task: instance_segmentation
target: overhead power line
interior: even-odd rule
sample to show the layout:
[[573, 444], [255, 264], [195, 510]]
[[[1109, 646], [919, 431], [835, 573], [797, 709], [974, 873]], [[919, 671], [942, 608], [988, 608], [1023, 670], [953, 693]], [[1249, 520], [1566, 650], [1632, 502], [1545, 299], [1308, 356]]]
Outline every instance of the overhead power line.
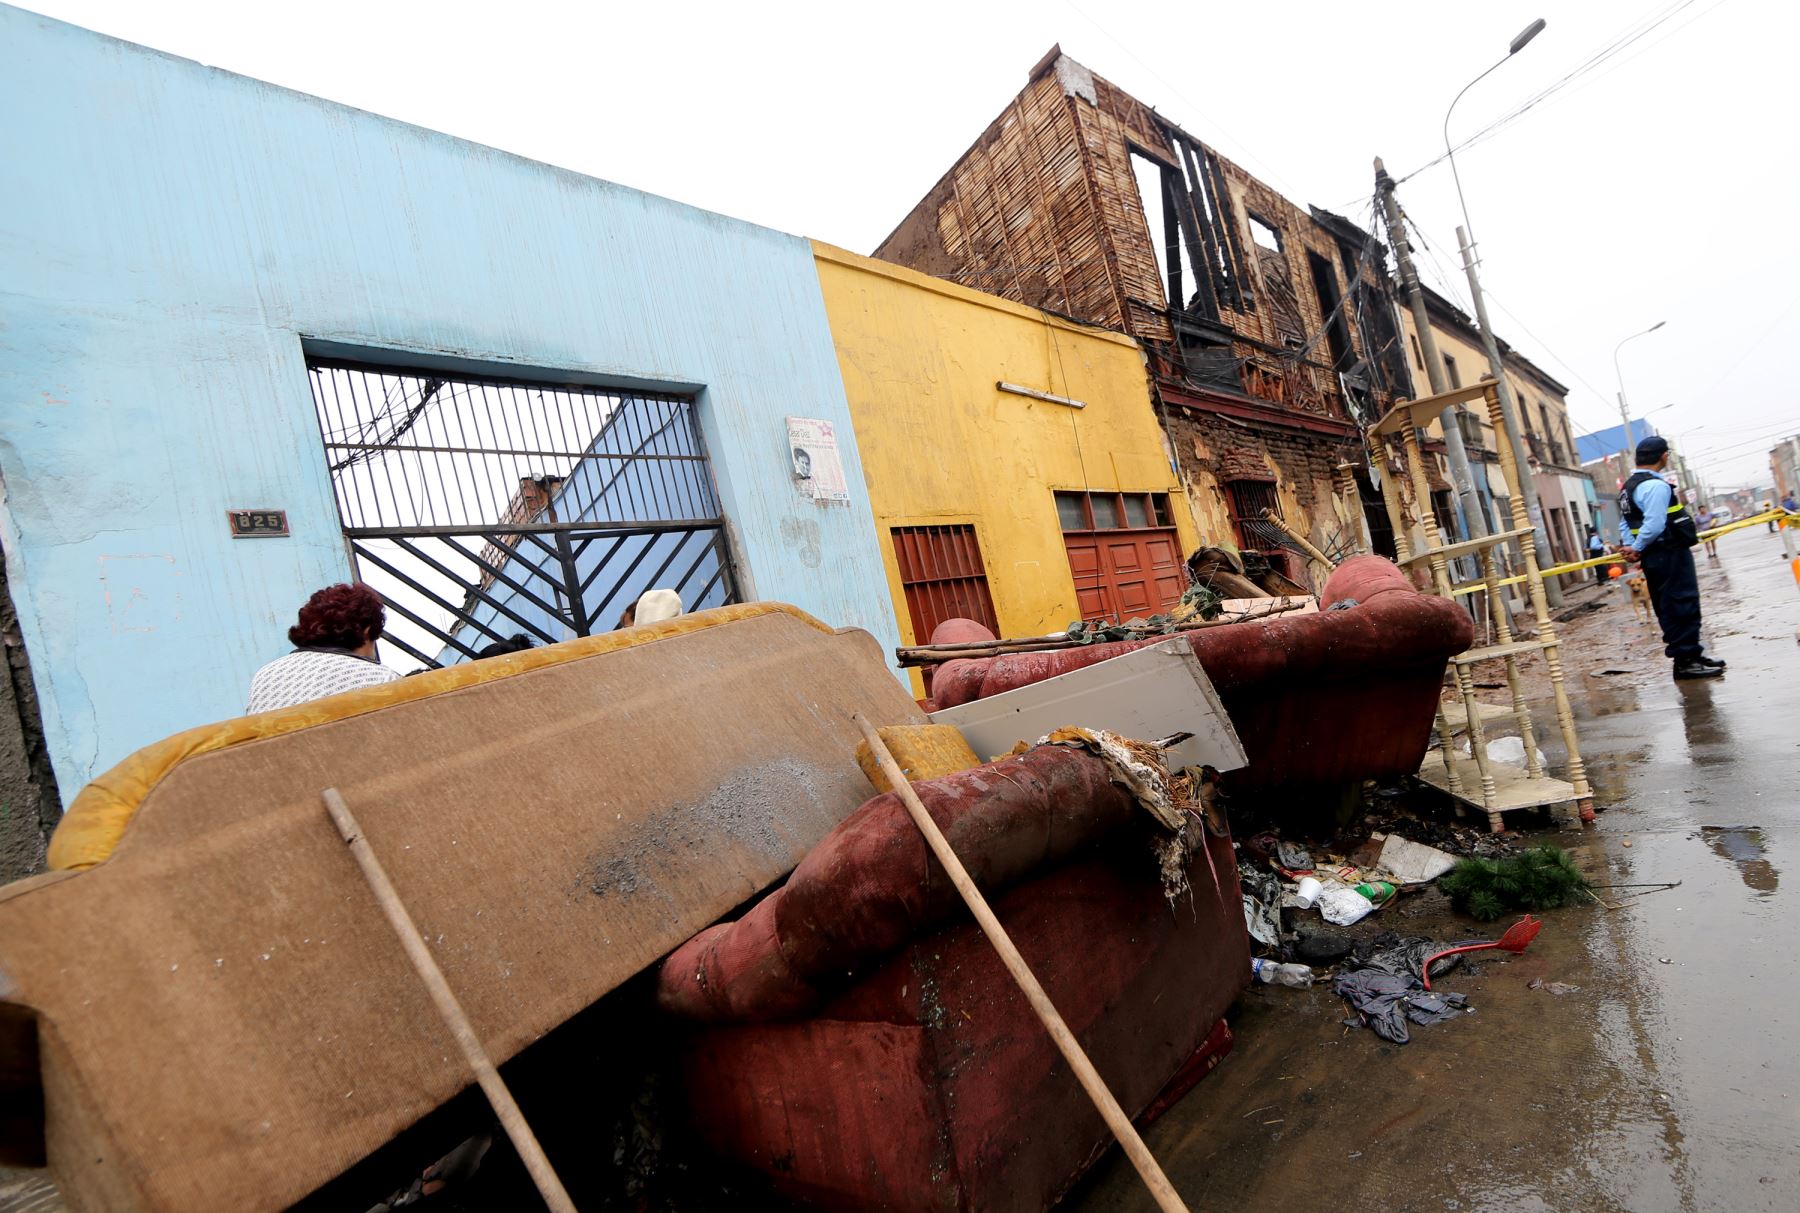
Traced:
[[[1607, 45], [1560, 78], [1531, 96], [1514, 108], [1463, 139], [1453, 150], [1460, 151], [1484, 141], [1555, 94], [1608, 62], [1694, 4], [1698, 0], [1677, 0], [1673, 5], [1629, 27]], [[1445, 152], [1397, 179], [1396, 184], [1403, 183], [1448, 159], [1451, 152]], [[1718, 0], [1713, 6], [1697, 16], [1705, 16], [1726, 1]]]

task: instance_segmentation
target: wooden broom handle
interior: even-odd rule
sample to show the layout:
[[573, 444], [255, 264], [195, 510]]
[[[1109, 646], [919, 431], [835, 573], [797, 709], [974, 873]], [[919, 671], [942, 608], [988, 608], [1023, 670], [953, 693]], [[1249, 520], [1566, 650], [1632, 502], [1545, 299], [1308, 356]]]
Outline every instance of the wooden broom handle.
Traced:
[[362, 834], [355, 818], [336, 787], [322, 791], [324, 804], [433, 1001], [547, 1205], [553, 1213], [576, 1213], [576, 1208], [492, 1062], [380, 862]]
[[854, 719], [886, 777], [957, 890], [1087, 1094], [1126, 1153], [1163, 1213], [1189, 1213], [1186, 1207], [1004, 929], [935, 822], [931, 818], [875, 728], [859, 714]]

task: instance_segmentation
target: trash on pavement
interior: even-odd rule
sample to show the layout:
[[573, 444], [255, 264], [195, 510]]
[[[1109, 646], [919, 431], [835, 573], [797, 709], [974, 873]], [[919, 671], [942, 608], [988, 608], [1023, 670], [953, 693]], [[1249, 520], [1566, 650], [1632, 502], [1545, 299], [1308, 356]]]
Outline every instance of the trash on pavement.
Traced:
[[1313, 871], [1314, 867], [1313, 857], [1307, 849], [1298, 845], [1284, 841], [1277, 841], [1275, 848], [1275, 857], [1280, 866], [1288, 871], [1299, 872]]
[[1398, 890], [1393, 882], [1378, 881], [1365, 881], [1354, 885], [1355, 891], [1371, 901], [1377, 908], [1397, 896]]
[[1295, 905], [1302, 910], [1307, 910], [1313, 908], [1323, 890], [1323, 884], [1314, 876], [1305, 876], [1299, 881], [1295, 896]]
[[1329, 966], [1342, 960], [1351, 953], [1351, 943], [1347, 937], [1328, 931], [1301, 931], [1294, 944], [1293, 953], [1299, 959], [1313, 965]]
[[1445, 950], [1431, 957], [1420, 966], [1425, 989], [1431, 989], [1429, 968], [1432, 962], [1445, 956], [1489, 949], [1500, 949], [1516, 954], [1523, 953], [1541, 930], [1542, 922], [1528, 915], [1510, 926], [1498, 941], [1468, 944]]
[[1253, 979], [1264, 984], [1278, 984], [1295, 988], [1307, 988], [1315, 981], [1312, 969], [1306, 965], [1294, 963], [1279, 963], [1273, 960], [1252, 958], [1251, 965]]
[[1462, 994], [1445, 992], [1427, 993], [1415, 976], [1394, 974], [1380, 969], [1364, 968], [1339, 973], [1333, 981], [1333, 991], [1349, 1002], [1358, 1014], [1358, 1022], [1367, 1025], [1382, 1038], [1396, 1044], [1406, 1044], [1410, 1038], [1407, 1021], [1422, 1025], [1439, 1023], [1471, 1010]]
[[1349, 967], [1359, 969], [1373, 969], [1400, 976], [1418, 976], [1430, 959], [1430, 975], [1441, 977], [1462, 963], [1460, 955], [1446, 952], [1440, 942], [1420, 937], [1403, 937], [1390, 931], [1365, 944], [1358, 944]]
[[1456, 866], [1457, 858], [1437, 848], [1411, 841], [1396, 834], [1388, 834], [1383, 842], [1377, 865], [1393, 877], [1398, 884], [1407, 885], [1427, 883], [1438, 878]]
[[1275, 861], [1275, 854], [1279, 841], [1275, 834], [1267, 830], [1244, 839], [1239, 844], [1242, 854], [1253, 866], [1266, 867]]
[[1551, 994], [1560, 996], [1579, 991], [1581, 987], [1571, 984], [1553, 981], [1546, 981], [1541, 978], [1537, 978], [1528, 983], [1528, 988], [1535, 990], [1541, 989]]
[[1318, 898], [1318, 907], [1325, 920], [1339, 926], [1349, 926], [1359, 921], [1375, 910], [1375, 903], [1355, 889], [1339, 883], [1333, 882], [1324, 887]]
[[1245, 918], [1248, 931], [1254, 940], [1271, 948], [1279, 947], [1280, 924], [1279, 909], [1283, 897], [1280, 880], [1271, 874], [1260, 872], [1246, 864], [1239, 864], [1239, 872]]

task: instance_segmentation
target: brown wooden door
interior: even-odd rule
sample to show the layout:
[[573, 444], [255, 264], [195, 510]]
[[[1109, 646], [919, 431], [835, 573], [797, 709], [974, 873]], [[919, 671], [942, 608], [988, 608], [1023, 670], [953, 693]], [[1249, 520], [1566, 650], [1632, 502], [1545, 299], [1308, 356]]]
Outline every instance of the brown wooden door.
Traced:
[[1179, 540], [1175, 528], [1151, 528], [1147, 529], [1065, 533], [1065, 543], [1076, 588], [1079, 608], [1084, 619], [1129, 619], [1168, 611], [1180, 600], [1186, 581]]

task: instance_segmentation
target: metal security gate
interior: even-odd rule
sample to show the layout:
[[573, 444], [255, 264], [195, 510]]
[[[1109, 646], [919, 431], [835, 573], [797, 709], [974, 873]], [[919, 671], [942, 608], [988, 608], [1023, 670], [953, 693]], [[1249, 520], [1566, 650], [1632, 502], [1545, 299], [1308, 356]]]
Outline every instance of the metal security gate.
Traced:
[[680, 397], [317, 358], [307, 365], [341, 519], [359, 576], [380, 592], [388, 605], [387, 643], [427, 667], [477, 658], [486, 646], [522, 635], [533, 646], [610, 630], [641, 593], [651, 588], [676, 590], [689, 611], [737, 601], [720, 506], [691, 399]]

